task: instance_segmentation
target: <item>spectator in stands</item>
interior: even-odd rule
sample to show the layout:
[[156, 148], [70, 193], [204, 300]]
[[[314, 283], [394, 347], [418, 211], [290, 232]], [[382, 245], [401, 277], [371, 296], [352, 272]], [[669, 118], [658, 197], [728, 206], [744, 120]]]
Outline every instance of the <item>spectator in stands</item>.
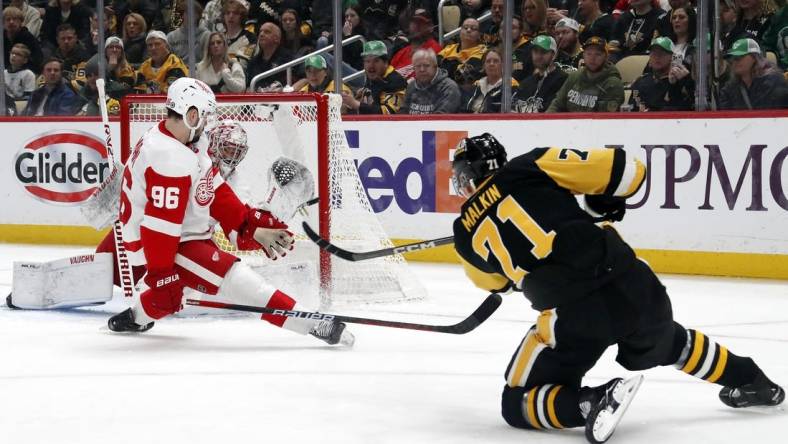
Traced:
[[205, 5], [200, 21], [200, 24], [211, 32], [217, 31], [222, 32], [225, 30], [223, 26], [223, 20], [224, 10], [228, 1], [226, 0], [209, 0]]
[[579, 36], [580, 41], [583, 42], [594, 36], [609, 40], [611, 39], [615, 23], [614, 17], [600, 9], [600, 0], [578, 0], [578, 11], [579, 22], [584, 26]]
[[652, 0], [631, 0], [630, 4], [632, 9], [624, 12], [616, 23], [610, 44], [614, 62], [630, 55], [642, 55], [646, 54], [653, 38], [657, 33], [659, 17], [666, 13], [662, 9], [653, 7]]
[[669, 37], [673, 40], [675, 46], [675, 39], [673, 39], [673, 35], [672, 12], [678, 8], [692, 8], [691, 1], [689, 0], [666, 0], [671, 9], [668, 11], [658, 19], [657, 32], [658, 36], [664, 36]]
[[[327, 64], [324, 58], [320, 55], [314, 55], [307, 58], [305, 62], [305, 71], [306, 77], [296, 90], [300, 92], [321, 93], [335, 93], [335, 85], [327, 68]], [[353, 94], [348, 86], [343, 84], [341, 87], [344, 94]]]
[[403, 104], [407, 82], [388, 62], [389, 58], [386, 46], [382, 41], [369, 41], [364, 44], [363, 56], [366, 78], [364, 86], [356, 92], [355, 97], [346, 93], [343, 94], [343, 104], [352, 112], [363, 114], [396, 114]]
[[51, 116], [56, 115], [60, 116], [75, 115], [78, 110], [82, 107], [82, 101], [79, 97], [66, 83], [62, 77], [62, 65], [60, 60], [53, 58], [46, 60], [43, 66], [43, 72], [44, 84], [33, 92], [29, 101], [22, 114], [26, 116]]
[[24, 18], [22, 11], [15, 7], [10, 6], [5, 8], [3, 12], [4, 26], [4, 54], [6, 66], [10, 63], [10, 52], [12, 47], [16, 44], [20, 43], [25, 45], [30, 51], [30, 55], [27, 67], [35, 73], [41, 72], [41, 62], [43, 58], [41, 49], [35, 37], [22, 25]]
[[520, 113], [544, 113], [569, 75], [555, 63], [557, 47], [555, 40], [551, 36], [542, 35], [536, 37], [533, 42], [532, 55], [534, 68], [531, 75], [525, 78], [514, 93], [512, 100], [513, 110]]
[[257, 38], [253, 33], [243, 27], [248, 15], [249, 3], [245, 0], [226, 0], [223, 9], [222, 27], [228, 44], [228, 54], [230, 58], [238, 61], [244, 69], [248, 69], [248, 62], [253, 57], [256, 46]]
[[559, 51], [555, 61], [560, 65], [578, 69], [582, 58], [582, 47], [579, 41], [579, 30], [580, 26], [578, 22], [570, 18], [562, 18], [556, 24], [554, 28], [554, 33]]
[[691, 66], [691, 62], [690, 58], [693, 51], [691, 49], [691, 42], [696, 38], [696, 14], [694, 8], [681, 6], [679, 7], [674, 7], [669, 14], [671, 26], [670, 34], [666, 35], [673, 41], [674, 47], [673, 57], [675, 63], [683, 64], [687, 67]]
[[181, 59], [188, 66], [190, 61], [189, 58], [190, 53], [194, 58], [194, 64], [199, 63], [205, 51], [210, 33], [207, 28], [198, 23], [203, 11], [202, 7], [198, 2], [194, 2], [194, 32], [195, 46], [189, 51], [188, 34], [188, 22], [186, 19], [187, 0], [177, 0], [175, 10], [182, 13], [183, 19], [179, 27], [167, 34], [167, 41], [171, 51]]
[[646, 72], [631, 85], [632, 92], [629, 103], [633, 111], [687, 111], [693, 109], [695, 92], [695, 84], [688, 69], [681, 62], [677, 63], [673, 60], [674, 46], [670, 38], [662, 36], [653, 40], [650, 48], [649, 61], [650, 72]]
[[624, 90], [620, 74], [614, 65], [608, 61], [607, 42], [599, 37], [593, 37], [583, 43], [583, 66], [577, 71], [570, 73], [567, 79], [548, 108], [547, 112], [611, 112], [618, 111], [624, 100]]
[[[85, 66], [85, 82], [78, 90], [79, 97], [82, 99], [83, 105], [76, 115], [87, 116], [101, 116], [100, 110], [99, 97], [96, 81], [99, 77], [98, 58], [92, 58]], [[106, 99], [107, 111], [108, 115], [115, 115], [119, 114], [120, 108], [120, 104], [118, 100], [108, 95]]]
[[[98, 17], [94, 10], [90, 16], [89, 22], [90, 26], [89, 38], [83, 42], [86, 51], [91, 55], [96, 54], [98, 50], [99, 40], [99, 36]], [[104, 38], [114, 35], [112, 28], [111, 18], [110, 14], [104, 14]]]
[[256, 25], [255, 30], [259, 31], [265, 23], [274, 23], [281, 26], [282, 13], [289, 8], [297, 10], [299, 15], [303, 15], [305, 8], [305, 2], [298, 0], [257, 0], [250, 3], [250, 8], [249, 17]]
[[[465, 107], [466, 111], [472, 113], [496, 113], [501, 112], [502, 78], [502, 56], [498, 49], [489, 48], [483, 57], [483, 64], [485, 76], [477, 81], [473, 92]], [[511, 79], [511, 85], [512, 91], [516, 90], [519, 85], [516, 79]]]
[[[361, 54], [363, 50], [363, 41], [356, 41], [343, 47], [342, 51], [343, 67], [343, 77], [364, 69], [364, 63]], [[360, 16], [360, 9], [356, 6], [351, 6], [345, 9], [343, 26], [342, 31], [343, 39], [347, 39], [353, 36], [358, 35], [366, 36], [366, 30]], [[319, 49], [333, 43], [333, 33], [327, 37], [321, 36], [317, 42], [317, 48]], [[324, 53], [324, 57], [328, 64], [329, 68], [333, 67], [333, 55], [329, 53]]]
[[413, 54], [414, 81], [408, 84], [405, 94], [405, 102], [399, 112], [405, 114], [441, 114], [458, 112], [460, 105], [460, 91], [456, 83], [448, 77], [446, 71], [438, 67], [436, 53], [431, 48], [419, 48]]
[[492, 0], [490, 7], [491, 19], [480, 24], [481, 35], [483, 43], [488, 46], [497, 46], [501, 41], [500, 32], [503, 19], [504, 7], [505, 0]]
[[736, 25], [736, 21], [738, 16], [738, 8], [736, 5], [735, 0], [719, 0], [718, 5], [720, 13], [720, 35], [723, 42], [727, 41], [731, 39], [730, 35]]
[[150, 57], [141, 64], [138, 71], [138, 82], [137, 89], [142, 92], [157, 94], [166, 94], [169, 87], [176, 79], [189, 75], [189, 69], [178, 56], [172, 53], [167, 42], [166, 35], [161, 31], [154, 30], [149, 32], [146, 38], [147, 51]]
[[770, 51], [775, 53], [777, 57], [779, 66], [784, 70], [788, 69], [788, 4], [782, 7], [772, 18], [769, 30], [764, 34], [763, 41], [763, 46], [766, 51]]
[[236, 60], [231, 59], [228, 54], [227, 40], [222, 32], [211, 32], [201, 60], [197, 65], [195, 77], [208, 85], [214, 93], [234, 93], [243, 92], [246, 88], [246, 79], [244, 70], [240, 63]]
[[391, 65], [404, 77], [409, 80], [414, 77], [414, 70], [412, 56], [418, 49], [429, 48], [436, 54], [440, 52], [441, 47], [432, 35], [433, 22], [428, 12], [424, 9], [417, 9], [409, 20], [408, 37], [410, 44], [397, 51], [392, 58]]
[[[263, 24], [260, 28], [256, 53], [250, 61], [247, 68], [246, 79], [248, 86], [256, 75], [260, 74], [292, 60], [292, 56], [288, 51], [281, 47], [282, 32], [280, 27], [270, 21]], [[257, 83], [256, 88], [258, 90], [278, 91], [287, 83], [286, 71], [281, 72], [268, 77]]]
[[477, 18], [481, 16], [484, 12], [484, 11], [490, 7], [491, 1], [489, 0], [460, 0], [461, 18], [463, 21], [468, 18]]
[[43, 24], [41, 13], [38, 8], [30, 6], [26, 0], [11, 0], [10, 5], [18, 8], [22, 11], [24, 19], [22, 24], [34, 37], [38, 38], [42, 22]]
[[482, 61], [486, 48], [481, 42], [480, 38], [479, 23], [475, 18], [466, 18], [462, 25], [460, 33], [460, 43], [450, 44], [444, 47], [438, 55], [438, 63], [459, 86], [464, 95], [462, 103], [466, 103], [474, 89], [474, 83], [483, 76]]
[[31, 94], [36, 87], [36, 76], [28, 67], [30, 52], [26, 45], [19, 43], [11, 47], [10, 58], [10, 65], [8, 65], [4, 73], [5, 77], [5, 85], [6, 93], [15, 101], [28, 100]]
[[57, 46], [51, 56], [57, 58], [62, 61], [62, 74], [64, 78], [70, 81], [75, 77], [77, 71], [90, 56], [82, 42], [77, 39], [77, 31], [68, 23], [64, 23], [58, 26], [57, 33]]
[[728, 37], [723, 43], [726, 50], [732, 47], [732, 45], [737, 39], [746, 38], [751, 38], [759, 42], [763, 38], [771, 23], [771, 19], [774, 14], [775, 10], [774, 4], [769, 0], [735, 0], [739, 10], [736, 23], [733, 28]]
[[106, 68], [107, 94], [119, 101], [125, 95], [132, 91], [137, 83], [137, 73], [126, 58], [123, 41], [118, 36], [110, 36], [105, 41], [105, 57], [107, 61]]
[[313, 48], [311, 35], [312, 31], [311, 27], [307, 22], [303, 22], [295, 9], [289, 8], [284, 10], [281, 21], [283, 32], [283, 39], [282, 46], [294, 55], [295, 59], [311, 52]]
[[77, 0], [50, 0], [44, 15], [41, 32], [42, 45], [53, 48], [57, 46], [57, 30], [61, 24], [69, 24], [75, 29], [78, 39], [86, 42], [89, 38], [90, 23], [89, 22], [91, 13], [90, 9]]
[[123, 19], [123, 31], [122, 35], [123, 39], [126, 57], [128, 61], [132, 66], [137, 67], [148, 57], [146, 41], [147, 27], [145, 20], [142, 15], [135, 13], [130, 13]]
[[319, 48], [326, 45], [333, 34], [333, 0], [313, 0], [311, 8], [311, 17], [312, 21], [313, 35], [317, 40], [317, 47]]
[[359, 0], [358, 5], [361, 19], [367, 32], [367, 38], [371, 40], [383, 40], [398, 33], [398, 19], [400, 14], [407, 5], [407, 0]]
[[532, 38], [540, 34], [547, 34], [547, 4], [546, 0], [523, 0], [522, 7], [523, 12], [522, 16], [524, 20], [523, 33]]
[[788, 108], [788, 87], [781, 71], [764, 57], [758, 44], [754, 39], [745, 38], [736, 41], [726, 55], [730, 59], [731, 69], [731, 79], [722, 89], [720, 96], [720, 109], [750, 110], [755, 109], [783, 109]]
[[[519, 82], [526, 77], [533, 71], [533, 67], [531, 57], [531, 38], [522, 34], [522, 21], [519, 15], [513, 15], [512, 20], [512, 37], [513, 41], [512, 46], [512, 77]], [[503, 52], [502, 46], [499, 45], [499, 49]], [[503, 33], [501, 29], [501, 39]]]
[[163, 10], [162, 5], [160, 0], [114, 0], [113, 8], [117, 17], [119, 23], [123, 23], [127, 15], [134, 13], [138, 14], [143, 17], [148, 30], [154, 30], [171, 31], [170, 26], [171, 21], [166, 26], [162, 14]]

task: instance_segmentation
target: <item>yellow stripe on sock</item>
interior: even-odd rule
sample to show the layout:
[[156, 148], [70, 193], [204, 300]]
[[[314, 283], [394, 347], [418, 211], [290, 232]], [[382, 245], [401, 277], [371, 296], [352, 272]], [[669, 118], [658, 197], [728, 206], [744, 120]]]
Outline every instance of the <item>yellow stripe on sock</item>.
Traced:
[[716, 383], [718, 379], [722, 376], [727, 362], [727, 358], [728, 352], [726, 348], [720, 345], [720, 354], [717, 363], [713, 372], [706, 380], [711, 383]]
[[558, 420], [555, 410], [555, 399], [559, 390], [563, 387], [559, 385], [553, 388], [548, 395], [547, 403], [548, 409], [548, 413], [549, 419], [553, 426], [557, 428], [565, 428]]
[[542, 429], [542, 427], [539, 423], [536, 417], [536, 404], [537, 390], [538, 386], [530, 390], [528, 394], [527, 407], [527, 414], [529, 422], [537, 429]]
[[695, 331], [695, 340], [693, 346], [693, 350], [691, 355], [688, 361], [685, 365], [681, 370], [684, 372], [689, 374], [694, 371], [699, 361], [703, 351], [704, 336], [701, 332]]

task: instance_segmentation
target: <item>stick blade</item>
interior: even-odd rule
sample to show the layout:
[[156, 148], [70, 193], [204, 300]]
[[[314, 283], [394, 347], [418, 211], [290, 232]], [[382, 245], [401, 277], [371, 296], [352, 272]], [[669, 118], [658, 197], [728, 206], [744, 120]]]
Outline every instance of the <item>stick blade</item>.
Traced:
[[464, 334], [473, 330], [488, 319], [499, 307], [502, 303], [502, 299], [500, 295], [496, 293], [491, 293], [485, 300], [471, 315], [462, 322], [453, 326], [451, 333], [460, 334]]
[[318, 245], [319, 248], [342, 259], [349, 261], [357, 261], [356, 253], [351, 252], [337, 247], [321, 237], [311, 228], [307, 222], [302, 222], [302, 227], [307, 237], [309, 237], [311, 241]]

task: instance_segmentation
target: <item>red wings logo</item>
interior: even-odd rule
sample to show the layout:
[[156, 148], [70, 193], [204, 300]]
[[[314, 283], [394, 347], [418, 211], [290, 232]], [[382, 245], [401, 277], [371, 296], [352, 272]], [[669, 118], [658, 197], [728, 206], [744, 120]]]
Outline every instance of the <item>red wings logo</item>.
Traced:
[[195, 201], [201, 206], [206, 206], [210, 204], [214, 197], [214, 189], [213, 185], [214, 169], [210, 168], [207, 173], [197, 184], [195, 191]]

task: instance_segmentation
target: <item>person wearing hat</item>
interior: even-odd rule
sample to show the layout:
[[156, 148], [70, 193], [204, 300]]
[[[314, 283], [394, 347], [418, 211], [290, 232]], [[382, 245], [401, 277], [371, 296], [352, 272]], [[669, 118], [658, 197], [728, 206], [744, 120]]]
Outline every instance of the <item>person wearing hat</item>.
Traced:
[[[110, 36], [105, 41], [105, 51], [106, 65], [105, 69], [106, 89], [107, 95], [119, 100], [134, 89], [137, 84], [137, 73], [127, 60], [125, 55], [123, 42], [118, 36]], [[89, 64], [94, 63], [97, 67], [98, 63], [98, 54], [94, 54], [87, 62], [80, 64], [76, 72], [76, 76], [71, 83], [73, 89], [78, 93], [87, 81], [87, 76], [84, 68]]]
[[614, 65], [608, 61], [607, 43], [604, 39], [597, 37], [592, 37], [583, 43], [583, 66], [577, 71], [570, 73], [567, 79], [548, 108], [547, 112], [611, 112], [618, 111], [624, 100], [624, 89], [620, 74]]
[[764, 57], [757, 42], [749, 37], [735, 41], [730, 50], [726, 54], [731, 66], [731, 79], [722, 89], [720, 93], [720, 109], [746, 110], [751, 109], [783, 109], [788, 108], [788, 87], [781, 71]]
[[415, 115], [457, 113], [460, 107], [460, 90], [454, 81], [449, 78], [445, 70], [438, 68], [436, 53], [431, 48], [420, 48], [413, 55], [414, 81], [409, 83], [405, 94], [405, 102], [399, 113]]
[[556, 41], [559, 51], [556, 57], [556, 61], [561, 65], [568, 66], [574, 68], [578, 68], [582, 59], [582, 47], [578, 39], [579, 35], [580, 24], [576, 20], [569, 18], [562, 18], [556, 24], [554, 28]]
[[364, 69], [366, 76], [364, 86], [356, 92], [355, 96], [343, 92], [343, 104], [352, 112], [363, 114], [396, 114], [403, 104], [407, 82], [388, 62], [389, 56], [384, 42], [377, 40], [365, 42], [363, 49]]
[[632, 83], [632, 91], [629, 101], [633, 111], [688, 111], [694, 109], [695, 84], [686, 68], [679, 63], [674, 63], [673, 56], [675, 49], [673, 42], [667, 37], [658, 37], [651, 42], [648, 66], [651, 72], [645, 73]]
[[[305, 73], [306, 75], [305, 84], [297, 91], [301, 92], [318, 93], [335, 93], [335, 88], [334, 81], [332, 80], [327, 68], [326, 60], [320, 55], [312, 55], [305, 60]], [[348, 85], [342, 84], [342, 92], [346, 94], [353, 94]]]
[[166, 93], [170, 85], [179, 78], [184, 77], [188, 77], [189, 73], [188, 68], [180, 58], [170, 51], [166, 36], [162, 31], [155, 30], [149, 32], [146, 38], [147, 49], [149, 56], [140, 66], [138, 70], [138, 78], [136, 88], [141, 92], [146, 93], [161, 94]]
[[512, 101], [513, 111], [521, 113], [540, 113], [545, 112], [566, 80], [569, 75], [555, 63], [557, 48], [557, 44], [552, 37], [545, 35], [540, 35], [532, 40], [532, 48], [531, 52], [534, 69], [531, 74], [522, 81], [513, 96]]
[[22, 113], [25, 116], [72, 116], [76, 114], [84, 103], [81, 99], [64, 80], [62, 74], [62, 61], [56, 58], [49, 58], [43, 63], [42, 75], [44, 80], [44, 84], [34, 91], [31, 95], [30, 99]]
[[409, 80], [414, 77], [414, 70], [412, 57], [415, 52], [420, 49], [430, 49], [436, 54], [440, 52], [441, 48], [440, 44], [436, 41], [433, 35], [433, 22], [428, 12], [423, 9], [417, 9], [414, 13], [410, 20], [408, 30], [408, 39], [410, 44], [403, 47], [396, 52], [392, 58], [391, 65], [404, 77]]
[[615, 25], [610, 42], [611, 49], [614, 53], [615, 61], [619, 60], [630, 55], [646, 55], [652, 39], [658, 32], [658, 22], [660, 17], [665, 14], [665, 11], [652, 5], [652, 0], [630, 0], [631, 9], [621, 14]]
[[[77, 115], [84, 116], [101, 116], [98, 89], [95, 81], [99, 78], [98, 59], [94, 56], [84, 65], [84, 82], [76, 91], [85, 103], [77, 113]], [[120, 104], [118, 100], [108, 95], [106, 101], [108, 114], [113, 115], [119, 114], [120, 108]], [[110, 81], [107, 87], [109, 88], [114, 82]]]

